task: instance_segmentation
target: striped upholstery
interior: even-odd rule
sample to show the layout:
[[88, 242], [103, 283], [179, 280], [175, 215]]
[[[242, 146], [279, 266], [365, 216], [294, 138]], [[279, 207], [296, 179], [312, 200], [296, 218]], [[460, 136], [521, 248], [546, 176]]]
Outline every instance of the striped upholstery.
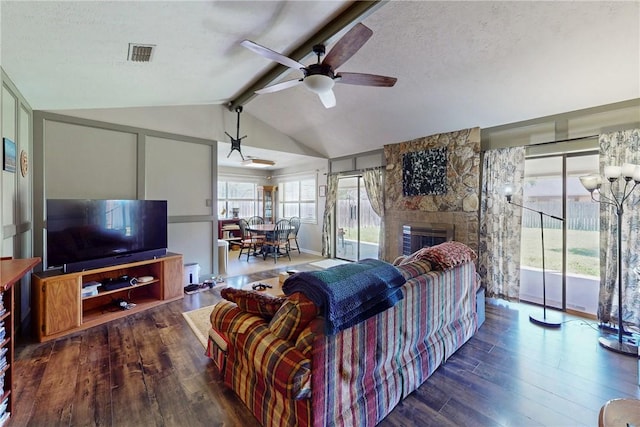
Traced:
[[[397, 266], [404, 277], [410, 277], [402, 289], [405, 298], [388, 310], [334, 335], [326, 337], [322, 318], [318, 317], [300, 334], [299, 340], [286, 341], [271, 335], [264, 319], [254, 316], [251, 325], [247, 326], [248, 318], [233, 305], [216, 305], [211, 317], [213, 327], [229, 340], [224, 380], [246, 404], [263, 426], [375, 426], [405, 397], [417, 388], [466, 341], [474, 334], [477, 327], [475, 300], [477, 285], [474, 263], [466, 263], [448, 270], [417, 274], [415, 266]], [[308, 342], [313, 341], [310, 361], [308, 352]]]

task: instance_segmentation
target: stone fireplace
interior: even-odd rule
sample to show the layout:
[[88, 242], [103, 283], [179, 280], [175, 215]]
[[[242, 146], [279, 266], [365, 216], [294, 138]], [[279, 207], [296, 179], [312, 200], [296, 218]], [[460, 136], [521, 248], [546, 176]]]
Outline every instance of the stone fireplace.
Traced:
[[[386, 145], [384, 151], [386, 166], [385, 189], [385, 259], [390, 262], [406, 251], [405, 242], [416, 245], [432, 245], [428, 242], [431, 237], [462, 242], [477, 251], [478, 247], [479, 219], [480, 128], [473, 128], [447, 133], [434, 135], [396, 144]], [[417, 155], [424, 172], [428, 170], [430, 160], [428, 156], [422, 159], [416, 153], [433, 151], [446, 147], [445, 187], [444, 191], [415, 195], [405, 195], [403, 187], [403, 163], [406, 168], [405, 154], [412, 153], [414, 163]], [[429, 236], [429, 234], [438, 234], [445, 230], [442, 236]], [[410, 237], [405, 238], [405, 232], [409, 232]]]
[[439, 224], [412, 225], [403, 225], [403, 232], [402, 255], [409, 255], [422, 248], [436, 245], [448, 241], [453, 240], [454, 236], [454, 226], [450, 224]]

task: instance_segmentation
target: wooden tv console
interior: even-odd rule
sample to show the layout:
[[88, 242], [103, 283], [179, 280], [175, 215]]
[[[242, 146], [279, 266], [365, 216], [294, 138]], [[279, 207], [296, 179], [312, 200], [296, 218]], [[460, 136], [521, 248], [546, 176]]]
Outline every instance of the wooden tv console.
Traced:
[[[32, 288], [35, 335], [40, 342], [58, 338], [68, 334], [95, 326], [172, 301], [183, 298], [183, 257], [178, 254], [168, 254], [167, 256], [155, 259], [65, 274], [58, 271], [46, 271], [32, 274]], [[153, 276], [153, 280], [109, 291], [99, 290], [97, 295], [82, 297], [83, 284], [117, 278], [124, 275], [131, 277]], [[135, 303], [135, 307], [125, 310], [118, 307], [115, 302], [121, 299]]]

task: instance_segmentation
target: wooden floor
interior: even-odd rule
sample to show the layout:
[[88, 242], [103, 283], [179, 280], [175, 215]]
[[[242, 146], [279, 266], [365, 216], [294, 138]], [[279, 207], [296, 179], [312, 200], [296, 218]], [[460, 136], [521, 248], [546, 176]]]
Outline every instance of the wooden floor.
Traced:
[[[16, 377], [15, 404], [11, 426], [256, 426], [257, 421], [234, 394], [223, 386], [212, 363], [204, 355], [203, 348], [184, 321], [182, 312], [214, 303], [220, 297], [217, 291], [211, 290], [187, 296], [183, 299], [48, 343], [19, 343], [16, 349], [15, 373]], [[487, 305], [487, 320], [477, 334], [428, 379], [420, 388], [397, 406], [380, 425], [390, 426], [596, 426], [599, 407], [609, 399], [621, 397], [639, 398], [637, 359], [605, 350], [597, 344], [598, 331], [594, 321], [568, 317], [560, 330], [543, 329], [528, 322], [528, 315], [539, 309], [525, 305], [501, 303]], [[226, 280], [234, 286], [275, 276], [282, 268]]]

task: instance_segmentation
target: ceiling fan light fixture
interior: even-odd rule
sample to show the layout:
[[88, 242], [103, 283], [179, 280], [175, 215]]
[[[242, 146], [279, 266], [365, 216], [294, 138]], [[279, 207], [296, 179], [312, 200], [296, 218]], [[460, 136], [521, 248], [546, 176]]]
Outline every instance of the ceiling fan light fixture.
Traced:
[[320, 74], [308, 75], [304, 80], [304, 85], [310, 90], [315, 93], [323, 93], [332, 90], [335, 83], [332, 77]]
[[264, 168], [275, 165], [275, 162], [270, 160], [260, 159], [255, 158], [251, 158], [242, 161], [241, 166], [245, 167]]

